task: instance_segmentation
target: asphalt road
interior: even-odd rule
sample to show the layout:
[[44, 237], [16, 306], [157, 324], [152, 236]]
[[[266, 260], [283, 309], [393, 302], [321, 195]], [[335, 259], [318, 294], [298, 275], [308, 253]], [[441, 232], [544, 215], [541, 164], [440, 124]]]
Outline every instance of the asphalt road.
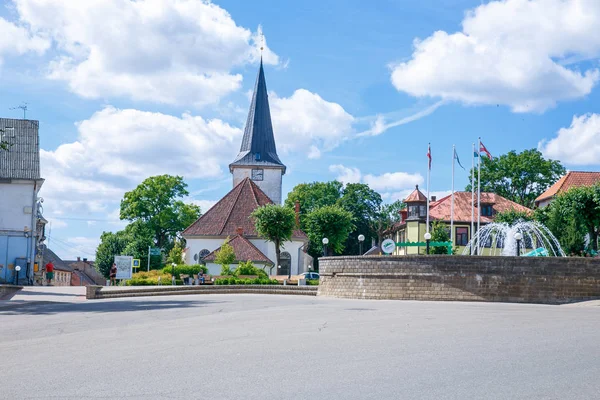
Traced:
[[204, 295], [91, 301], [75, 303], [32, 304], [0, 309], [0, 399], [426, 399], [600, 399], [600, 306], [555, 306], [479, 303], [346, 300], [306, 297], [255, 295]]

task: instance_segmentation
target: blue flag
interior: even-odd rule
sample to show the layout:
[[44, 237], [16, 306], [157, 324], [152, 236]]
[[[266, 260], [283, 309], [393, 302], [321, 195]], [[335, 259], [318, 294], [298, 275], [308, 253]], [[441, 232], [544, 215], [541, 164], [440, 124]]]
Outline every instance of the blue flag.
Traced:
[[458, 156], [458, 155], [454, 149], [454, 157], [458, 163], [459, 166], [464, 170], [465, 170], [464, 166], [462, 166], [462, 165]]

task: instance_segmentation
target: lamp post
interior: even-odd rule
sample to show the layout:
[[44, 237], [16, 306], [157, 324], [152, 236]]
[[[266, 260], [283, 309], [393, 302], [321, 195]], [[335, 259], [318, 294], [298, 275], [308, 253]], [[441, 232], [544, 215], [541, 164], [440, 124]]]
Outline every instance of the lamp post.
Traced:
[[426, 241], [426, 254], [429, 255], [430, 251], [430, 241], [432, 236], [431, 233], [427, 232], [426, 232], [424, 236], [424, 237]]
[[326, 237], [325, 236], [322, 240], [323, 248], [323, 255], [324, 257], [327, 256], [327, 246], [329, 242], [329, 239]]
[[520, 232], [516, 232], [514, 235], [514, 237], [516, 241], [516, 256], [520, 256], [520, 243], [522, 239], [522, 235]]
[[15, 274], [15, 285], [18, 285], [18, 276], [21, 269], [21, 267], [20, 266], [16, 266], [15, 269], [16, 273]]
[[365, 236], [361, 234], [358, 236], [359, 246], [359, 255], [362, 256], [363, 254], [363, 243], [365, 239]]
[[172, 263], [172, 285], [174, 286], [176, 285], [176, 281], [174, 271], [175, 273], [175, 268], [176, 264], [174, 263]]

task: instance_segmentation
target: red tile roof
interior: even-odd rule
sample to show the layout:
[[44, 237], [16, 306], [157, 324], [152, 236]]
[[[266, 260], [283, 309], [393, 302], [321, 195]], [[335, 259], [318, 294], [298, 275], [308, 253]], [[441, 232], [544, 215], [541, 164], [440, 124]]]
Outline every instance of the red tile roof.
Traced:
[[412, 202], [425, 202], [427, 201], [427, 197], [420, 191], [418, 185], [416, 185], [416, 187], [414, 191], [405, 199], [404, 200], [405, 203]]
[[[529, 213], [533, 210], [514, 202], [494, 193], [481, 192], [481, 204], [492, 205], [495, 213], [503, 212], [512, 209]], [[454, 222], [471, 222], [471, 192], [455, 192], [454, 213]], [[434, 220], [450, 221], [451, 211], [451, 194], [437, 201], [434, 205], [430, 206], [430, 218]], [[493, 218], [488, 217], [481, 215], [481, 222], [486, 223], [493, 222]], [[477, 217], [477, 208], [475, 208], [475, 220]], [[475, 206], [477, 206], [477, 198], [475, 195]]]
[[[251, 237], [257, 237], [254, 221], [249, 217], [256, 208], [273, 203], [265, 193], [249, 178], [245, 178], [228, 193], [218, 202], [182, 233], [183, 236], [220, 236], [224, 237], [237, 235], [237, 229], [241, 227], [245, 235]], [[300, 230], [295, 230], [293, 234], [293, 238], [307, 238], [306, 234]]]
[[571, 171], [562, 177], [546, 191], [536, 198], [535, 203], [539, 202], [543, 200], [551, 198], [558, 194], [558, 193], [566, 191], [572, 187], [588, 186], [592, 186], [595, 184], [600, 182], [600, 172], [591, 172]]
[[[273, 262], [267, 257], [255, 246], [247, 239], [243, 236], [237, 235], [228, 242], [233, 248], [236, 257], [236, 261], [241, 262], [250, 261], [258, 263], [273, 264]], [[210, 253], [205, 258], [204, 256], [203, 261], [214, 261], [216, 258], [216, 253], [221, 249], [219, 248]]]

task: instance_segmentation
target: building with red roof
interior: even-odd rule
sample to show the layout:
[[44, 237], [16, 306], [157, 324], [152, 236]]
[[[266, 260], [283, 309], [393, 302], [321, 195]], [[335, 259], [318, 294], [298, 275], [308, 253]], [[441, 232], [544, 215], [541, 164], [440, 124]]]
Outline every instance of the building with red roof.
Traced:
[[551, 203], [555, 196], [562, 192], [564, 192], [573, 187], [590, 186], [600, 183], [600, 172], [570, 171], [549, 188], [546, 191], [536, 198], [535, 203], [536, 207], [544, 207]]

